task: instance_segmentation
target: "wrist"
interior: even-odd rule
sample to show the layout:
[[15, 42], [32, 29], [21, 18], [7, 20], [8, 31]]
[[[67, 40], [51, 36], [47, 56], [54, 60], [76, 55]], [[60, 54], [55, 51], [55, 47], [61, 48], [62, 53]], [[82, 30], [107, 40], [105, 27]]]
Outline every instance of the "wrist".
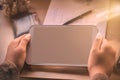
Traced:
[[16, 64], [11, 61], [6, 60], [5, 59], [4, 64], [10, 64], [8, 65], [13, 66], [11, 67], [19, 73], [20, 71], [17, 66]]
[[3, 79], [8, 80], [16, 80], [14, 79], [18, 80], [19, 78], [19, 72], [17, 68], [12, 62], [8, 61], [5, 60], [0, 66], [0, 68], [1, 76], [5, 76], [5, 78]]
[[108, 78], [110, 77], [104, 74], [98, 73], [96, 74], [89, 79], [92, 80], [111, 80]]
[[101, 67], [94, 67], [90, 69], [89, 72], [90, 77], [92, 77], [97, 74], [101, 74], [109, 76], [111, 75], [111, 72], [107, 71], [105, 71], [107, 70]]

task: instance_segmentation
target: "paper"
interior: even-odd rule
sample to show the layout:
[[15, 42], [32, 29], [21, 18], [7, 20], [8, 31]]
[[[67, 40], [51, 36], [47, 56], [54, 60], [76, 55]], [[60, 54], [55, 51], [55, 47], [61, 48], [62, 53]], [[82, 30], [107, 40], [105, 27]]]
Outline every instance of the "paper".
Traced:
[[88, 2], [84, 0], [51, 0], [50, 7], [49, 5], [48, 11], [46, 15], [46, 17], [44, 21], [44, 25], [61, 25], [65, 23], [65, 22], [78, 16], [79, 15], [83, 14], [84, 13], [89, 10], [92, 10], [92, 13], [88, 14], [90, 15], [85, 16], [82, 18], [70, 24], [71, 25], [93, 25], [97, 26], [101, 33], [105, 35], [106, 32], [107, 20], [108, 15], [107, 12], [109, 8], [109, 0], [93, 0], [89, 2]]
[[91, 9], [93, 10], [92, 14], [89, 14], [91, 15], [85, 17], [85, 18], [79, 20], [74, 23], [70, 23], [73, 24], [77, 25], [80, 24], [96, 24], [98, 20], [97, 21], [94, 19], [99, 19], [100, 21], [101, 17], [104, 17], [104, 19], [107, 14], [106, 14], [102, 16], [98, 16], [101, 14], [105, 12], [109, 9], [109, 0], [92, 0], [92, 2], [83, 2], [83, 0], [52, 0], [47, 13], [44, 23], [44, 25], [61, 25], [65, 22], [77, 16], [82, 14]]
[[86, 5], [88, 4], [85, 2], [81, 2], [77, 0], [52, 0], [47, 13], [44, 23], [44, 25], [61, 25], [65, 22], [81, 14], [82, 14], [87, 11], [93, 8]]

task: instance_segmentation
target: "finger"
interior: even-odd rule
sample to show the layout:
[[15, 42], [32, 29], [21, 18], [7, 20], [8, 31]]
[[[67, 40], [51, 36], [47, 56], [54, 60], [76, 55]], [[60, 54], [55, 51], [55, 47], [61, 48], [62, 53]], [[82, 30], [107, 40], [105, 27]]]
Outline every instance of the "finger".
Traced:
[[108, 43], [109, 42], [105, 39], [103, 39], [103, 44], [102, 42], [101, 48], [104, 48]]
[[13, 41], [13, 43], [15, 46], [16, 48], [22, 39], [26, 34], [23, 35], [17, 38]]
[[28, 34], [23, 37], [25, 38], [22, 38], [21, 42], [20, 42], [18, 47], [22, 47], [26, 48], [27, 45], [31, 38], [31, 36], [32, 35]]
[[105, 39], [104, 38], [103, 43], [101, 47], [101, 50], [105, 51], [109, 51], [113, 50], [113, 46], [115, 49], [114, 45], [112, 45]]
[[15, 42], [19, 42], [26, 34], [23, 35], [19, 37], [14, 40]]
[[93, 44], [92, 49], [99, 49], [97, 50], [101, 49], [101, 46], [103, 42], [103, 38], [101, 34], [99, 33], [98, 33], [95, 40]]

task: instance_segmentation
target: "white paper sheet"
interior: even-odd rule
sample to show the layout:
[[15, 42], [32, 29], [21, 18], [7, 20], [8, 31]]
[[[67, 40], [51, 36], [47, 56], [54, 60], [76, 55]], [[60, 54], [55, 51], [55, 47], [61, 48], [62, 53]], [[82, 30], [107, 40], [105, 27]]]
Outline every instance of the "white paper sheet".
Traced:
[[50, 7], [49, 5], [48, 11], [46, 15], [46, 17], [44, 21], [44, 25], [61, 25], [65, 23], [65, 22], [78, 16], [79, 15], [83, 14], [84, 13], [89, 10], [92, 10], [92, 13], [88, 14], [90, 15], [85, 16], [82, 18], [70, 24], [71, 25], [93, 25], [97, 26], [101, 33], [102, 34], [105, 36], [107, 23], [107, 19], [108, 15], [107, 12], [109, 8], [109, 0], [92, 0], [91, 2], [87, 2], [84, 0], [51, 0]]

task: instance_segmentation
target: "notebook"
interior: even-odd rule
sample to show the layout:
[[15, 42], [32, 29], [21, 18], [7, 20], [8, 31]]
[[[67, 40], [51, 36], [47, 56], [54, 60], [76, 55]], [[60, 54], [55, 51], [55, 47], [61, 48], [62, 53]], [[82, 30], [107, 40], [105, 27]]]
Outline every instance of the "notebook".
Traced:
[[109, 10], [109, 2], [110, 4], [109, 0], [51, 0], [51, 2], [46, 15], [45, 19], [43, 24], [46, 25], [62, 25], [66, 22], [76, 17], [85, 13], [90, 10], [93, 12], [81, 18], [78, 18], [80, 19], [73, 22], [70, 24], [68, 25], [96, 25], [104, 21], [106, 22], [106, 17], [109, 15], [105, 12]]
[[56, 25], [52, 26], [45, 26], [37, 25], [39, 26], [34, 26], [30, 29], [31, 39], [30, 44], [28, 50], [27, 58], [26, 60], [27, 64], [32, 65], [40, 65], [57, 66], [87, 66], [88, 58], [91, 47], [95, 37], [98, 31], [96, 27], [94, 26], [89, 25], [69, 26], [60, 26]]
[[30, 27], [33, 25], [39, 25], [40, 23], [39, 19], [36, 13], [32, 13], [30, 14], [16, 18], [14, 18], [12, 19], [14, 28], [15, 37], [18, 37], [24, 34], [29, 32]]

